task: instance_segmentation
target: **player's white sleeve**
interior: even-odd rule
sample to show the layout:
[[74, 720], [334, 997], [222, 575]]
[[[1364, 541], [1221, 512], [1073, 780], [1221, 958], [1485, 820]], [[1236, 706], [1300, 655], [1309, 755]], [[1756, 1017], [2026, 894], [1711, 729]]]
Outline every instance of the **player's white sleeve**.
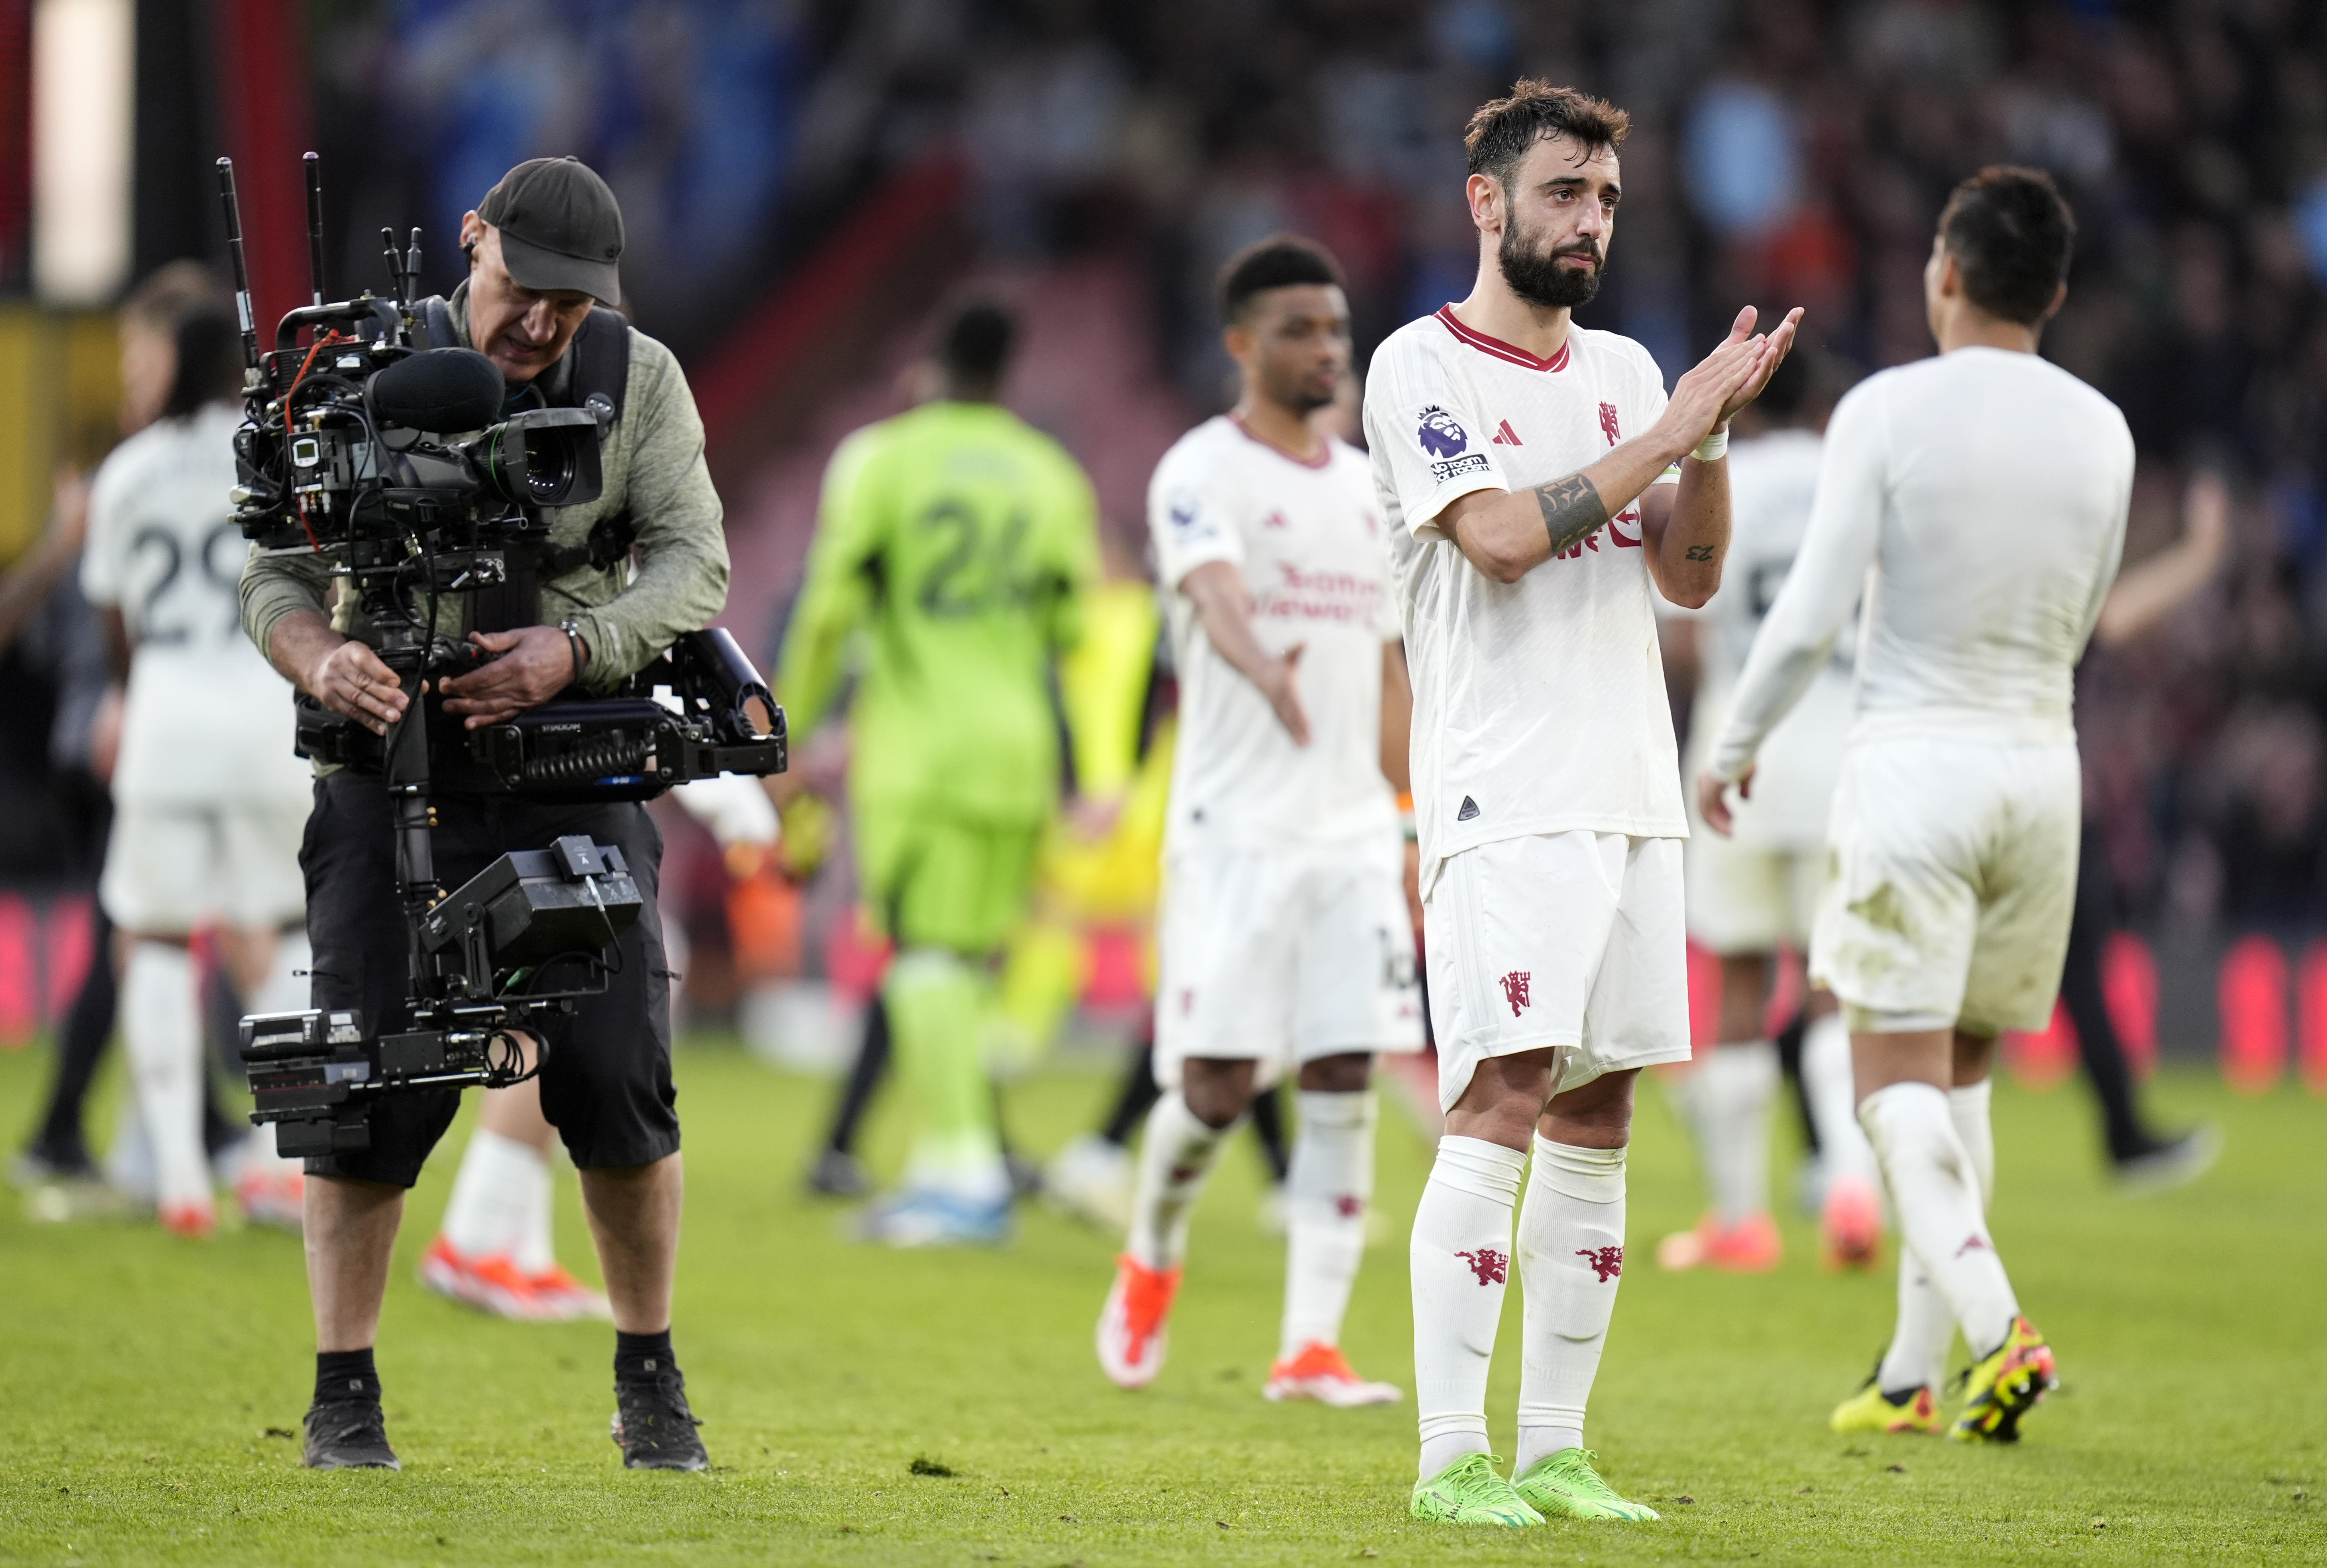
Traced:
[[1818, 677], [1829, 658], [1835, 639], [1861, 597], [1880, 537], [1890, 453], [1880, 380], [1855, 388], [1837, 406], [1828, 426], [1813, 507], [1799, 551], [1750, 649], [1712, 755], [1710, 770], [1718, 779], [1734, 780], [1752, 764], [1761, 744]]
[[778, 815], [760, 779], [748, 775], [723, 774], [694, 780], [679, 787], [673, 792], [684, 808], [707, 829], [724, 850], [739, 845], [773, 846], [780, 837]]
[[1403, 524], [1416, 537], [1434, 540], [1444, 537], [1435, 526], [1435, 518], [1458, 498], [1481, 490], [1508, 490], [1509, 486], [1488, 446], [1492, 425], [1455, 389], [1441, 361], [1408, 340], [1394, 339], [1375, 357], [1365, 398], [1363, 423], [1369, 450], [1378, 456], [1376, 473], [1380, 476], [1384, 463]]
[[2106, 601], [2120, 570], [2129, 514], [2130, 499], [2135, 462], [2134, 442], [2120, 413], [2117, 426], [2122, 438], [2122, 453], [2113, 509], [2114, 525], [2101, 571], [2096, 576], [2087, 605], [2083, 609], [2075, 644], [2075, 657], [2080, 658], [2091, 637]]
[[122, 478], [122, 464], [110, 456], [98, 469], [90, 487], [88, 518], [79, 580], [85, 601], [99, 608], [117, 606], [122, 599], [127, 524], [121, 512], [127, 498]]
[[1216, 560], [1241, 566], [1245, 558], [1243, 537], [1235, 512], [1235, 499], [1217, 480], [1217, 470], [1201, 458], [1201, 448], [1185, 440], [1167, 453], [1150, 480], [1148, 510], [1159, 583], [1167, 593], [1175, 592], [1191, 570]]

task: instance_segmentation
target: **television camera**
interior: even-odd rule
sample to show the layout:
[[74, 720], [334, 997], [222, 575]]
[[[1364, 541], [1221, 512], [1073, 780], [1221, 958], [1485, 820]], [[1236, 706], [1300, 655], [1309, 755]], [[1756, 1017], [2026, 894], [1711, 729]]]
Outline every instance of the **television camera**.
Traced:
[[[547, 1045], [533, 1023], [605, 988], [609, 949], [639, 917], [642, 896], [619, 849], [578, 835], [505, 854], [455, 890], [439, 884], [431, 847], [431, 787], [547, 800], [644, 800], [687, 781], [726, 772], [767, 776], [787, 766], [784, 718], [757, 671], [724, 630], [694, 631], [609, 695], [553, 702], [470, 732], [417, 696], [383, 736], [301, 697], [299, 754], [384, 776], [394, 815], [396, 886], [407, 934], [409, 1025], [384, 1035], [356, 1010], [310, 1010], [244, 1018], [239, 1044], [261, 1124], [275, 1123], [279, 1153], [309, 1156], [369, 1147], [368, 1111], [380, 1097], [428, 1088], [508, 1086], [537, 1073]], [[245, 363], [246, 420], [237, 433], [236, 521], [259, 551], [317, 555], [371, 626], [367, 640], [410, 694], [491, 657], [437, 630], [442, 602], [592, 561], [603, 567], [629, 555], [628, 535], [595, 531], [585, 551], [551, 546], [552, 511], [600, 498], [600, 446], [618, 414], [618, 401], [594, 394], [580, 407], [538, 407], [505, 415], [504, 378], [491, 359], [452, 341], [442, 303], [418, 299], [419, 230], [401, 251], [384, 229], [388, 293], [324, 302], [320, 163], [305, 156], [311, 301], [280, 318], [271, 350], [262, 350], [254, 320], [231, 160], [217, 161]]]

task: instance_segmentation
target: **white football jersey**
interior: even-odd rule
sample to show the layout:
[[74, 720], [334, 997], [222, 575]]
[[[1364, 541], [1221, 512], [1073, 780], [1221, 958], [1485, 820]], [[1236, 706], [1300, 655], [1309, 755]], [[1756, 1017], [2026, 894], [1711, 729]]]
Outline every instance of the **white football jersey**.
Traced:
[[[1229, 415], [1193, 428], [1167, 452], [1150, 481], [1149, 518], [1181, 695], [1166, 848], [1342, 842], [1398, 834], [1396, 800], [1379, 766], [1382, 645], [1398, 635], [1380, 513], [1365, 457], [1332, 439], [1313, 466], [1249, 434]], [[1296, 746], [1260, 691], [1218, 654], [1179, 585], [1192, 568], [1217, 560], [1237, 567], [1252, 598], [1255, 638], [1273, 655], [1303, 645], [1294, 680], [1312, 733], [1307, 746]]]
[[241, 627], [238, 583], [248, 547], [232, 517], [229, 492], [237, 481], [231, 438], [243, 415], [238, 406], [214, 402], [188, 418], [159, 420], [123, 442], [102, 463], [92, 484], [80, 583], [93, 606], [118, 608], [135, 651], [126, 696], [120, 751], [112, 786], [117, 800], [191, 805], [228, 799], [304, 801], [313, 775], [294, 753], [293, 690], [249, 642]]
[[[1784, 430], [1733, 443], [1728, 453], [1733, 529], [1720, 589], [1696, 614], [1701, 630], [1701, 677], [1692, 716], [1690, 778], [1707, 758], [1753, 639], [1791, 568], [1809, 518], [1821, 458], [1822, 438], [1809, 431]], [[1811, 687], [1762, 747], [1751, 798], [1735, 803], [1735, 839], [1746, 847], [1806, 853], [1823, 847], [1828, 812], [1854, 710], [1852, 664], [1856, 647], [1855, 626], [1846, 626]]]
[[1949, 733], [2022, 745], [2073, 742], [2073, 672], [2119, 565], [2135, 464], [2135, 446], [2120, 411], [2097, 390], [2033, 354], [1970, 346], [1872, 376], [1842, 398], [1828, 425], [1815, 503], [1797, 561], [1755, 639], [1711, 761], [1722, 778], [1735, 777], [1825, 666], [1843, 624], [1864, 593], [1853, 740]]
[[1687, 836], [1637, 501], [1583, 543], [1506, 586], [1479, 573], [1434, 525], [1445, 506], [1475, 490], [1520, 490], [1576, 472], [1659, 417], [1667, 397], [1655, 363], [1640, 345], [1614, 333], [1574, 327], [1559, 355], [1547, 360], [1466, 328], [1447, 308], [1398, 330], [1375, 353], [1363, 412], [1375, 484], [1388, 515], [1415, 690], [1413, 781], [1425, 890], [1444, 858], [1487, 841], [1579, 829], [1641, 836]]

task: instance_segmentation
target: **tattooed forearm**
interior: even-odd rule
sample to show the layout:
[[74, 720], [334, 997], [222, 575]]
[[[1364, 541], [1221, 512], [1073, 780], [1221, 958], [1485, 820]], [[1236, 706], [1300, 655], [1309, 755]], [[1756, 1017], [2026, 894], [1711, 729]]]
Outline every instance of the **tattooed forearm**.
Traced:
[[1687, 547], [1684, 553], [1687, 559], [1692, 562], [1708, 562], [1714, 559], [1715, 553], [1715, 546], [1708, 545], [1694, 545]]
[[1549, 538], [1552, 555], [1556, 557], [1574, 546], [1608, 521], [1609, 515], [1595, 485], [1585, 474], [1579, 472], [1534, 488]]

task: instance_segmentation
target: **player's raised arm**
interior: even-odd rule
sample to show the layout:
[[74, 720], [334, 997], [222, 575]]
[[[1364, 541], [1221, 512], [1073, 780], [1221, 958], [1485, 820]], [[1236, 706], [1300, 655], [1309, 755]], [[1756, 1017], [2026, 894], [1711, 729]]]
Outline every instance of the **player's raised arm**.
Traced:
[[[1715, 428], [1756, 395], [1790, 346], [1799, 311], [1790, 313], [1774, 334], [1752, 334], [1754, 312], [1743, 310], [1727, 341], [1681, 379], [1655, 425], [1579, 471], [1513, 493], [1475, 491], [1451, 503], [1437, 522], [1480, 572], [1507, 584], [1584, 540], [1646, 492], [1659, 474], [1698, 450]], [[1727, 539], [1726, 481], [1710, 491], [1699, 473], [1694, 493], [1669, 508], [1659, 501], [1667, 521], [1644, 507], [1644, 524], [1655, 533], [1650, 569], [1668, 597], [1690, 608], [1703, 603], [1718, 583], [1718, 552]], [[1707, 466], [1692, 461], [1683, 471], [1683, 489], [1690, 490], [1688, 471]], [[1668, 524], [1674, 516], [1686, 520], [1677, 532]], [[1692, 557], [1691, 548], [1711, 553]]]

